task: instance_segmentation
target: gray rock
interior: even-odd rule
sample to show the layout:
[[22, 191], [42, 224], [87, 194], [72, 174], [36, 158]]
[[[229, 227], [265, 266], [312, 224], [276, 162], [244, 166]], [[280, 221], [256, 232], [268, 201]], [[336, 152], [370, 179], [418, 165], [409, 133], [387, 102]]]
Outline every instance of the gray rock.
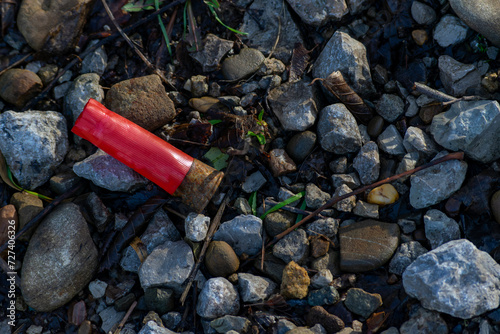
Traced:
[[408, 117], [412, 117], [417, 115], [419, 111], [419, 108], [416, 102], [416, 98], [410, 95], [406, 97], [406, 107], [405, 116]]
[[329, 167], [332, 173], [339, 174], [343, 174], [347, 173], [347, 157], [343, 156], [342, 156], [338, 158], [334, 160], [333, 160], [329, 163]]
[[358, 172], [360, 179], [363, 184], [370, 184], [375, 182], [378, 180], [380, 171], [380, 164], [378, 147], [376, 143], [372, 141], [368, 141], [360, 150], [358, 154], [354, 159], [353, 164], [354, 169]]
[[57, 100], [65, 96], [69, 89], [72, 83], [70, 82], [66, 82], [62, 84], [55, 87], [54, 88], [53, 90], [54, 94], [54, 98]]
[[356, 152], [361, 148], [362, 142], [358, 127], [354, 118], [343, 103], [337, 103], [326, 107], [321, 110], [318, 123], [317, 130], [318, 135], [321, 146], [324, 150], [338, 154], [343, 154]]
[[[412, 175], [410, 179], [411, 183], [410, 192], [410, 203], [414, 208], [421, 209], [436, 204], [449, 197], [460, 188], [465, 178], [467, 169], [467, 164], [465, 161], [451, 160], [420, 171]], [[444, 151], [437, 154], [433, 160], [445, 155], [449, 152]]]
[[401, 325], [399, 333], [402, 334], [411, 334], [415, 333], [432, 334], [447, 334], [449, 333], [447, 324], [438, 312], [434, 312], [427, 310], [424, 308], [420, 308], [413, 314], [409, 320], [405, 322]]
[[389, 272], [399, 275], [402, 275], [405, 269], [416, 259], [421, 255], [425, 254], [427, 251], [419, 242], [415, 241], [410, 241], [400, 245], [400, 246], [391, 260], [389, 264]]
[[311, 262], [311, 268], [318, 271], [325, 269], [330, 270], [333, 275], [341, 275], [340, 266], [340, 252], [336, 251], [330, 249], [328, 253], [321, 257], [316, 259]]
[[403, 139], [400, 134], [396, 127], [392, 123], [378, 136], [377, 141], [380, 149], [385, 152], [391, 155], [404, 155], [406, 152], [403, 143]]
[[243, 302], [248, 303], [252, 303], [261, 302], [269, 298], [274, 292], [277, 288], [279, 286], [270, 279], [246, 273], [238, 273], [238, 286], [241, 298]]
[[288, 320], [284, 319], [279, 319], [277, 324], [277, 328], [278, 334], [284, 334], [288, 333], [293, 329], [297, 328], [297, 326], [295, 324]]
[[331, 197], [331, 195], [323, 191], [314, 184], [310, 183], [306, 185], [305, 194], [305, 199], [307, 207], [311, 208], [312, 209], [317, 209], [319, 208], [327, 202]]
[[174, 298], [172, 289], [168, 289], [153, 287], [145, 289], [144, 298], [145, 305], [148, 310], [158, 312], [156, 313], [162, 314], [166, 313], [170, 311], [174, 308]]
[[298, 229], [288, 234], [276, 243], [273, 249], [273, 255], [282, 260], [286, 263], [293, 261], [299, 264], [304, 262], [308, 255], [309, 247], [309, 243], [306, 232], [302, 229]]
[[55, 169], [60, 165], [69, 149], [66, 120], [60, 113], [53, 111], [38, 111], [30, 110], [23, 112], [17, 112], [8, 110], [0, 114], [0, 150], [4, 156], [8, 166], [21, 187], [28, 189], [34, 189], [40, 186], [50, 179]]
[[315, 274], [311, 277], [310, 281], [311, 285], [309, 285], [313, 288], [320, 289], [329, 286], [330, 284], [333, 280], [333, 276], [330, 270], [328, 269], [321, 269]]
[[500, 265], [487, 253], [479, 250], [469, 241], [465, 239], [451, 241], [417, 258], [403, 273], [403, 285], [406, 292], [411, 296], [418, 299], [425, 308], [449, 314], [457, 318], [468, 319], [497, 308], [500, 302]]
[[363, 145], [367, 143], [371, 140], [370, 136], [367, 131], [367, 126], [363, 124], [359, 124], [358, 127], [362, 139], [362, 143]]
[[177, 326], [182, 320], [182, 314], [178, 312], [172, 311], [161, 316], [161, 319], [166, 327], [170, 329], [175, 329]]
[[171, 240], [166, 242], [155, 248], [151, 254], [145, 260], [139, 270], [139, 278], [143, 289], [160, 286], [172, 289], [179, 296], [183, 291], [183, 284], [188, 277], [194, 264], [194, 257], [191, 249], [188, 244], [183, 241], [172, 242]]
[[403, 144], [407, 152], [418, 152], [427, 157], [435, 155], [438, 152], [435, 144], [432, 138], [429, 137], [421, 128], [409, 126], [406, 132], [403, 140]]
[[246, 178], [242, 185], [242, 190], [247, 193], [251, 193], [260, 189], [267, 181], [260, 171], [257, 171], [252, 174]]
[[354, 15], [357, 14], [363, 10], [366, 6], [366, 5], [370, 3], [368, 0], [347, 0], [347, 4], [349, 9], [350, 14]]
[[333, 174], [331, 177], [334, 188], [337, 188], [344, 184], [348, 186], [349, 188], [354, 189], [358, 188], [361, 184], [361, 183], [356, 173], [350, 173], [348, 174]]
[[248, 319], [244, 317], [239, 317], [230, 315], [226, 315], [222, 317], [215, 319], [210, 322], [210, 326], [215, 329], [219, 333], [246, 333], [250, 327], [251, 323]]
[[316, 93], [313, 86], [309, 86], [309, 82], [302, 80], [295, 83], [286, 83], [270, 91], [268, 97], [269, 103], [274, 113], [279, 120], [285, 130], [296, 131], [303, 131], [314, 125], [318, 113], [316, 101]]
[[458, 18], [452, 15], [446, 15], [441, 18], [434, 31], [434, 38], [438, 44], [442, 47], [446, 47], [460, 43], [465, 40], [467, 33], [468, 27]]
[[[417, 165], [420, 159], [420, 155], [418, 151], [412, 151], [414, 152], [407, 153], [403, 158], [399, 164], [396, 170], [395, 174], [399, 174], [415, 168]], [[397, 181], [402, 183], [406, 181], [409, 177], [410, 176], [405, 176], [397, 180]]]
[[354, 214], [361, 217], [368, 218], [378, 219], [379, 217], [379, 207], [377, 204], [373, 204], [369, 203], [359, 200], [354, 208], [353, 211]]
[[286, 147], [286, 150], [290, 157], [297, 162], [301, 162], [307, 158], [312, 151], [316, 143], [316, 137], [317, 137], [315, 133], [310, 131], [304, 131], [293, 136], [288, 143]]
[[359, 315], [367, 319], [378, 307], [382, 305], [382, 299], [380, 295], [376, 293], [372, 294], [358, 288], [352, 288], [347, 291], [346, 298], [344, 301], [345, 306], [352, 312]]
[[185, 228], [186, 238], [194, 242], [199, 242], [204, 240], [207, 234], [210, 223], [210, 217], [206, 216], [192, 212], [185, 218]]
[[49, 312], [67, 303], [83, 289], [90, 281], [94, 275], [98, 265], [98, 252], [93, 242], [86, 222], [77, 205], [73, 203], [62, 203], [42, 221], [31, 238], [23, 262], [21, 280], [21, 292], [26, 303], [31, 307], [40, 312]]
[[309, 292], [307, 300], [309, 305], [313, 306], [332, 305], [339, 301], [340, 297], [338, 291], [332, 286], [327, 286], [318, 290], [314, 290]]
[[125, 312], [117, 312], [113, 306], [110, 306], [99, 312], [99, 317], [100, 317], [102, 321], [101, 328], [105, 333], [107, 333], [111, 330], [113, 326], [119, 324], [120, 322], [123, 318], [125, 314]]
[[[249, 34], [241, 37], [246, 44], [257, 48], [267, 55], [272, 50], [274, 50], [274, 57], [279, 59], [287, 64], [292, 54], [292, 51], [296, 43], [303, 43], [299, 30], [292, 18], [285, 3], [280, 0], [255, 0], [245, 12], [243, 20], [243, 24], [239, 29]], [[277, 45], [273, 47], [277, 38], [279, 38]], [[276, 17], [279, 12], [279, 19]]]
[[[390, 328], [380, 333], [383, 334], [400, 334], [399, 330], [395, 327], [390, 327]], [[434, 333], [432, 332], [428, 334]]]
[[[349, 197], [338, 202], [333, 205], [334, 208], [340, 211], [347, 212], [351, 212], [352, 210], [356, 205], [356, 197], [357, 196], [353, 195]], [[352, 192], [352, 188], [351, 190], [347, 185], [343, 184], [334, 191], [333, 197], [337, 197]]]
[[222, 64], [222, 73], [226, 80], [234, 81], [242, 79], [249, 76], [258, 70], [262, 64], [265, 58], [263, 54], [259, 50], [251, 48], [243, 48], [239, 54], [230, 57], [224, 60]]
[[166, 328], [159, 326], [155, 321], [151, 320], [144, 325], [138, 333], [139, 334], [174, 334], [177, 332], [174, 332]]
[[198, 315], [204, 318], [213, 319], [227, 315], [235, 315], [239, 312], [240, 304], [240, 299], [236, 289], [227, 279], [220, 277], [208, 279], [199, 295], [196, 310]]
[[425, 226], [425, 234], [433, 250], [434, 249], [452, 240], [460, 239], [460, 229], [458, 223], [454, 220], [448, 217], [442, 212], [433, 208], [432, 210], [427, 211], [423, 218]]
[[108, 285], [107, 283], [97, 279], [90, 283], [88, 288], [94, 299], [98, 299], [104, 296], [106, 289]]
[[408, 234], [414, 232], [416, 229], [416, 225], [415, 221], [407, 219], [398, 219], [398, 224], [400, 227], [403, 233]]
[[255, 216], [251, 215], [240, 215], [229, 221], [222, 223], [217, 231], [214, 235], [213, 240], [221, 240], [227, 242], [234, 250], [237, 255], [240, 256], [244, 253], [251, 256], [260, 252], [262, 244], [262, 220]]
[[97, 229], [98, 233], [103, 233], [105, 230], [108, 224], [113, 218], [112, 214], [95, 192], [91, 192], [86, 197], [84, 205], [87, 213], [91, 222]]
[[455, 151], [463, 151], [470, 157], [484, 163], [488, 163], [500, 158], [500, 123], [500, 106], [497, 101], [462, 101], [452, 105], [448, 111], [435, 116], [430, 127], [430, 131], [437, 143], [446, 148]]
[[[151, 254], [156, 247], [168, 241], [177, 241], [181, 238], [180, 234], [171, 220], [163, 209], [160, 209], [152, 218], [143, 234], [140, 237], [141, 241], [146, 247], [147, 253]], [[120, 263], [123, 270], [137, 273], [141, 265], [141, 262], [135, 250], [129, 245], [123, 252], [122, 258]]]
[[428, 25], [435, 21], [436, 19], [436, 13], [433, 8], [423, 3], [418, 1], [414, 1], [412, 4], [411, 9], [411, 13], [414, 20], [419, 24], [424, 25]]
[[329, 218], [324, 219], [319, 219], [307, 225], [307, 233], [312, 236], [317, 235], [324, 235], [330, 238], [335, 237], [338, 231], [339, 225], [339, 219]]
[[454, 96], [459, 97], [464, 95], [470, 91], [474, 93], [481, 88], [481, 75], [476, 67], [471, 64], [464, 64], [457, 61], [451, 57], [446, 55], [441, 55], [438, 60], [438, 63], [440, 78], [446, 90], [446, 92]]
[[252, 214], [252, 209], [247, 199], [243, 197], [240, 197], [236, 199], [233, 206], [235, 206], [234, 207], [240, 215], [247, 215]]
[[213, 34], [207, 34], [203, 42], [203, 46], [202, 50], [196, 52], [190, 53], [190, 56], [198, 62], [202, 67], [203, 72], [210, 72], [216, 70], [218, 66], [220, 61], [225, 55], [228, 52], [232, 49], [234, 42], [232, 41], [223, 39]]
[[120, 162], [103, 151], [99, 149], [97, 152], [82, 161], [76, 163], [73, 167], [73, 171], [80, 177], [90, 180], [97, 186], [113, 191], [132, 192], [145, 186], [149, 181], [126, 165]]
[[[260, 79], [258, 85], [260, 89], [268, 89], [266, 88], [272, 89], [276, 88], [280, 86], [283, 80], [282, 80], [281, 76], [277, 75], [269, 75], [262, 77], [261, 81]], [[262, 70], [262, 65], [261, 68]]]
[[[108, 63], [108, 57], [106, 52], [104, 46], [102, 46], [97, 48], [97, 49], [90, 53], [83, 59], [82, 64], [81, 73], [95, 73], [101, 76], [103, 75]], [[98, 43], [100, 41], [96, 40], [90, 42], [87, 49]]]
[[[261, 67], [257, 73], [257, 75], [263, 76], [263, 78], [270, 75], [276, 75], [280, 76], [286, 69], [286, 67], [284, 63], [280, 60], [275, 58], [266, 58], [261, 66]], [[265, 88], [263, 87], [261, 86], [261, 88]]]
[[455, 13], [470, 27], [483, 35], [495, 45], [500, 47], [500, 23], [498, 19], [500, 12], [500, 4], [494, 0], [471, 1], [461, 0], [450, 0], [449, 2]]
[[301, 18], [303, 22], [310, 25], [317, 26], [321, 26], [325, 24], [329, 21], [338, 21], [349, 12], [345, 0], [315, 0], [305, 4], [299, 0], [286, 0], [293, 9]]
[[279, 210], [280, 211], [273, 212], [267, 215], [264, 220], [265, 229], [269, 236], [273, 237], [283, 232], [293, 225], [296, 219], [296, 215], [290, 212]]
[[403, 101], [399, 96], [392, 94], [383, 94], [379, 100], [376, 105], [376, 110], [379, 115], [389, 122], [393, 122], [397, 119], [404, 113], [404, 109], [405, 105]]
[[326, 78], [333, 72], [339, 70], [348, 84], [362, 97], [367, 97], [373, 94], [375, 90], [370, 74], [369, 65], [366, 54], [366, 49], [364, 45], [347, 34], [337, 30], [326, 45], [316, 61], [313, 70], [313, 76], [316, 78]]
[[186, 90], [190, 92], [193, 97], [200, 97], [205, 96], [208, 92], [209, 88], [208, 83], [208, 77], [201, 75], [195, 75], [188, 79], [185, 83], [183, 87]]

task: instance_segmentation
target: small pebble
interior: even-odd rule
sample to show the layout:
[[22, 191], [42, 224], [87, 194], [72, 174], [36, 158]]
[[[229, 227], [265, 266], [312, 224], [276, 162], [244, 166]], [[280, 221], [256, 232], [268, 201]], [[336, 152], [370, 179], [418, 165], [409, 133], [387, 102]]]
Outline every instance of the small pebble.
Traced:
[[306, 297], [308, 292], [308, 288], [310, 284], [310, 279], [308, 275], [306, 270], [297, 264], [293, 260], [287, 264], [283, 270], [283, 275], [281, 285], [280, 292], [283, 297], [287, 299], [302, 299]]
[[368, 203], [377, 204], [381, 206], [391, 204], [395, 202], [399, 199], [399, 195], [396, 189], [392, 185], [387, 183], [373, 189], [369, 193], [367, 199]]

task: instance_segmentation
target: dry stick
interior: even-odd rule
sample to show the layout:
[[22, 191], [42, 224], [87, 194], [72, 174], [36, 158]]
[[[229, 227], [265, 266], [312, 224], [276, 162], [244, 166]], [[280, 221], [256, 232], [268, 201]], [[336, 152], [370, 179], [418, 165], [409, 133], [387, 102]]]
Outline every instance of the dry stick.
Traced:
[[129, 45], [139, 57], [145, 63], [147, 67], [160, 77], [163, 82], [168, 85], [171, 89], [176, 90], [176, 88], [164, 77], [163, 73], [156, 68], [142, 53], [134, 44], [122, 29], [116, 21], [114, 16], [106, 2], [106, 0], [101, 0], [102, 3], [109, 17], [116, 28], [122, 37]]
[[[108, 43], [121, 36], [119, 32], [117, 32], [101, 40], [97, 43], [90, 47], [75, 58], [66, 65], [56, 76], [51, 82], [51, 83], [44, 88], [41, 93], [27, 104], [23, 109], [24, 111], [32, 107], [47, 95], [47, 94], [57, 82], [58, 79], [67, 71], [75, 65], [78, 61], [82, 59], [87, 55], [94, 51], [98, 48]], [[184, 3], [187, 0], [176, 0], [166, 5], [160, 9], [141, 19], [135, 23], [123, 29], [123, 32], [127, 33], [148, 22], [154, 19], [159, 15], [176, 6]]]
[[426, 95], [431, 98], [440, 102], [444, 106], [457, 102], [462, 101], [468, 101], [482, 99], [480, 96], [464, 96], [460, 98], [456, 98], [452, 96], [439, 91], [419, 82], [415, 82], [413, 88], [416, 91]]
[[[19, 65], [25, 61], [28, 61], [32, 59], [30, 57], [34, 56], [33, 55], [33, 53], [29, 53], [23, 57], [22, 58], [11, 65], [0, 71], [0, 75], [1, 75], [8, 70], [15, 67]], [[29, 57], [30, 59], [28, 59]]]
[[[84, 182], [80, 182], [69, 190], [56, 198], [49, 204], [39, 213], [26, 224], [16, 235], [14, 239], [15, 240], [19, 238], [22, 235], [29, 229], [37, 223], [49, 213], [60, 203], [64, 200], [72, 196], [83, 187], [86, 183]], [[8, 244], [6, 241], [0, 248], [0, 253], [4, 251], [7, 248]]]
[[220, 206], [211, 224], [209, 230], [205, 239], [197, 261], [190, 274], [187, 280], [187, 284], [181, 296], [180, 301], [183, 306], [191, 287], [197, 272], [204, 258], [206, 251], [211, 240], [214, 234], [217, 230], [220, 224], [221, 219], [224, 211], [229, 201], [233, 191], [232, 187], [225, 196], [223, 201]]
[[130, 307], [129, 308], [127, 312], [118, 326], [115, 332], [113, 333], [118, 334], [119, 334], [130, 316], [132, 312], [136, 306], [137, 305], [137, 301], [134, 301]]
[[351, 196], [359, 194], [371, 189], [379, 186], [393, 181], [405, 176], [408, 176], [419, 171], [438, 164], [451, 160], [463, 160], [464, 156], [464, 152], [454, 152], [413, 169], [393, 176], [369, 185], [360, 188], [356, 190], [341, 196], [335, 197], [330, 200], [325, 204], [303, 219], [294, 225], [283, 232], [277, 235], [267, 246], [268, 247], [275, 243], [288, 234], [294, 230], [314, 217], [319, 213], [324, 210], [330, 207], [336, 203]]

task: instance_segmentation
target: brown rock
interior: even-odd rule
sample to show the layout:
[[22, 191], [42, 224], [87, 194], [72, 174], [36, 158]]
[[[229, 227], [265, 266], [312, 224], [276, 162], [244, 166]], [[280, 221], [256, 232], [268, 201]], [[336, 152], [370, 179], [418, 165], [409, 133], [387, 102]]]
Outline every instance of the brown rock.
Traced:
[[335, 333], [341, 331], [345, 326], [344, 322], [338, 317], [328, 312], [321, 306], [313, 306], [309, 312], [306, 317], [306, 321], [307, 325], [311, 327], [317, 324], [322, 325], [325, 329], [327, 333]]
[[92, 323], [88, 320], [84, 320], [86, 321], [83, 321], [78, 330], [78, 333], [76, 334], [92, 334], [93, 330], [92, 327]]
[[106, 96], [105, 103], [106, 107], [149, 131], [155, 130], [169, 122], [176, 116], [174, 104], [170, 99], [167, 94], [158, 75], [149, 75], [119, 82], [111, 87]]
[[273, 173], [275, 177], [281, 176], [290, 173], [295, 172], [297, 168], [295, 164], [285, 151], [284, 149], [274, 149], [269, 153], [270, 157], [270, 168]]
[[491, 210], [494, 217], [498, 224], [499, 223], [500, 225], [500, 190], [496, 192], [495, 192], [492, 197], [490, 202], [491, 204]]
[[429, 36], [428, 35], [426, 31], [421, 29], [417, 29], [412, 31], [412, 37], [416, 44], [420, 46], [422, 46], [427, 41]]
[[330, 270], [333, 275], [341, 275], [340, 266], [340, 252], [330, 249], [325, 255], [316, 259], [311, 262], [311, 268], [318, 271], [324, 269]]
[[365, 220], [340, 228], [339, 232], [341, 261], [340, 265], [342, 271], [352, 272], [356, 273], [375, 269], [386, 263], [392, 256], [399, 244], [400, 234], [399, 226], [395, 224], [386, 223], [373, 220]]
[[50, 53], [61, 54], [73, 49], [80, 36], [82, 30], [94, 2], [90, 0], [23, 0], [17, 18], [17, 24], [20, 31], [23, 35], [30, 46], [37, 51], [43, 50]]
[[0, 209], [0, 245], [2, 245], [9, 240], [9, 235], [15, 235], [19, 230], [19, 222], [17, 213], [14, 205], [10, 204], [5, 206]]
[[41, 79], [33, 72], [23, 69], [10, 69], [0, 76], [0, 97], [7, 102], [12, 104], [18, 108], [22, 108], [27, 102], [41, 91], [43, 85]]
[[285, 267], [283, 271], [282, 281], [281, 286], [281, 290], [280, 294], [287, 299], [301, 299], [306, 297], [308, 292], [308, 288], [310, 284], [310, 279], [306, 270], [293, 261], [290, 261]]
[[[24, 192], [18, 192], [13, 194], [11, 198], [10, 203], [14, 205], [17, 211], [19, 218], [19, 229], [21, 229], [33, 218], [39, 213], [43, 210], [43, 203], [41, 199], [34, 195], [29, 194]], [[19, 239], [26, 242], [31, 236], [36, 228], [36, 226], [34, 226], [27, 230]]]
[[206, 253], [205, 260], [205, 265], [212, 276], [219, 277], [217, 276], [226, 277], [232, 274], [238, 270], [240, 262], [236, 254], [230, 245], [224, 241], [211, 241]]
[[31, 239], [24, 258], [21, 279], [21, 291], [24, 299], [29, 306], [40, 312], [48, 312], [64, 305], [88, 285], [98, 267], [98, 252], [93, 242], [86, 222], [82, 215], [78, 206], [73, 203], [62, 203], [41, 222]]
[[312, 236], [310, 240], [311, 252], [311, 256], [315, 258], [316, 258], [320, 257], [328, 253], [330, 243], [326, 240], [319, 236]]

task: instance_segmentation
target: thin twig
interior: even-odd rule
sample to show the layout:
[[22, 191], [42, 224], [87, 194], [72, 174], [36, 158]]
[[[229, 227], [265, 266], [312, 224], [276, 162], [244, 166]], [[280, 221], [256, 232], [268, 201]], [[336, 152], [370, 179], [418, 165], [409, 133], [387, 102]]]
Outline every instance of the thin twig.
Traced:
[[[77, 57], [70, 61], [43, 90], [22, 109], [24, 111], [31, 108], [33, 106], [46, 96], [56, 83], [59, 78], [67, 71], [73, 67], [79, 60], [83, 59], [87, 55], [93, 52], [98, 48], [112, 41], [121, 36], [119, 32], [113, 34], [99, 41], [99, 42], [88, 48]], [[176, 6], [184, 3], [187, 0], [175, 0], [160, 9], [141, 19], [135, 23], [123, 29], [124, 34], [132, 31], [138, 27], [154, 19], [159, 15]]]
[[213, 236], [219, 227], [223, 212], [229, 201], [233, 191], [232, 187], [225, 196], [223, 201], [220, 206], [214, 218], [211, 223], [209, 230], [205, 239], [201, 250], [199, 254], [198, 259], [189, 276], [187, 280], [187, 284], [181, 296], [180, 301], [183, 306], [185, 301], [185, 300], [201, 264], [204, 259], [205, 254], [209, 244]]
[[8, 70], [15, 67], [19, 65], [25, 61], [30, 61], [33, 57], [33, 53], [30, 53], [26, 55], [19, 60], [10, 65], [4, 69], [0, 71], [0, 75], [1, 75]]
[[137, 301], [134, 301], [130, 307], [115, 331], [114, 330], [114, 334], [119, 334], [130, 316], [132, 312], [136, 306], [137, 305]]
[[310, 220], [322, 211], [332, 206], [336, 203], [351, 196], [359, 194], [371, 189], [379, 186], [396, 180], [402, 177], [411, 175], [419, 171], [444, 162], [451, 160], [461, 160], [465, 157], [463, 152], [454, 152], [408, 171], [401, 173], [385, 179], [363, 187], [357, 189], [351, 192], [331, 199], [325, 204], [310, 214], [294, 225], [283, 232], [274, 237], [274, 239], [266, 246], [268, 247], [275, 243], [294, 230], [305, 223]]
[[446, 106], [460, 101], [466, 101], [479, 100], [483, 98], [479, 96], [465, 96], [458, 98], [452, 96], [439, 91], [419, 82], [415, 82], [413, 88], [414, 90], [423, 94], [441, 103], [442, 106]]
[[106, 2], [106, 0], [101, 0], [102, 3], [109, 17], [116, 28], [122, 37], [129, 45], [134, 51], [141, 60], [145, 63], [147, 67], [160, 77], [163, 82], [168, 85], [171, 89], [176, 90], [176, 88], [164, 77], [163, 73], [156, 68], [143, 54], [135, 45], [121, 28], [116, 21], [114, 16]]
[[[87, 182], [79, 182], [79, 183], [63, 194], [54, 199], [51, 203], [47, 205], [44, 209], [28, 222], [16, 235], [14, 239], [15, 240], [21, 236], [29, 229], [36, 224], [55, 208], [56, 206], [64, 200], [72, 196], [84, 186]], [[3, 252], [7, 248], [8, 244], [6, 241], [0, 248], [0, 253]]]

